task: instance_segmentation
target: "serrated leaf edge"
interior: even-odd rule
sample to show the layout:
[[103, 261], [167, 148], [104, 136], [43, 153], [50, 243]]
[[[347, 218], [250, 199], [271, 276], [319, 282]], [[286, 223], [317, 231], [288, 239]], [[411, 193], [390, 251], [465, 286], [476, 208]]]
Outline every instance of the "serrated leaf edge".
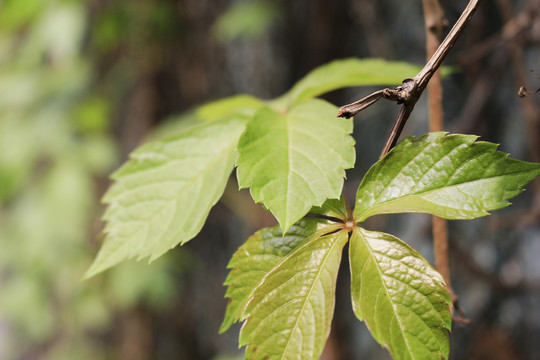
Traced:
[[249, 311], [247, 311], [250, 305], [254, 299], [253, 294], [256, 290], [259, 287], [265, 282], [272, 272], [276, 270], [280, 267], [291, 257], [298, 251], [299, 251], [313, 241], [314, 241], [333, 232], [340, 230], [342, 228], [341, 225], [330, 225], [319, 230], [312, 235], [312, 237], [306, 239], [306, 240], [303, 244], [286, 256], [281, 259], [274, 267], [274, 268], [267, 273], [259, 282], [254, 288], [250, 294], [249, 299], [246, 303], [242, 312], [242, 317], [237, 321], [243, 321], [247, 319], [249, 315]]
[[[288, 259], [296, 253], [300, 251], [305, 247], [309, 245], [314, 241], [317, 241], [320, 237], [332, 235], [332, 231], [324, 233], [318, 232], [316, 236], [306, 242], [301, 246], [286, 257], [268, 273], [264, 277], [253, 291], [252, 294], [256, 291], [256, 289], [264, 283], [273, 272], [278, 270], [285, 262]], [[240, 332], [239, 347], [248, 346], [252, 343], [249, 340], [249, 334], [244, 337], [242, 333], [251, 315], [249, 309], [249, 308], [255, 299], [252, 295], [247, 303], [246, 303], [242, 320], [244, 321]], [[343, 246], [348, 242], [349, 232], [342, 230], [335, 234], [335, 239], [331, 247], [327, 252], [325, 256], [325, 260], [321, 263], [325, 263], [328, 258], [333, 252], [336, 246], [343, 242]], [[314, 281], [309, 291], [309, 294], [304, 297], [308, 300], [317, 281]], [[283, 353], [285, 353], [289, 345], [292, 336], [290, 336], [284, 349]], [[324, 266], [321, 266], [317, 272], [316, 278], [318, 279]], [[298, 322], [301, 317], [299, 315], [292, 329], [296, 329], [298, 325]], [[299, 314], [303, 314], [306, 301], [305, 301]], [[340, 226], [335, 226], [334, 232], [340, 229]], [[254, 332], [262, 323], [262, 322], [252, 331]], [[347, 239], [340, 240], [341, 237], [347, 237]], [[290, 335], [294, 334], [294, 330], [292, 330]]]
[[[361, 213], [354, 215], [354, 221], [359, 223], [374, 215], [401, 213], [394, 211], [379, 212], [373, 209], [389, 205], [395, 202], [405, 201], [409, 198], [414, 197], [418, 197], [428, 203], [434, 203], [423, 198], [431, 193], [464, 185], [496, 178], [528, 173], [540, 173], [540, 170], [536, 171], [531, 170], [488, 177], [483, 178], [451, 185], [403, 196], [368, 208]], [[456, 147], [442, 157], [441, 159], [447, 156], [452, 152], [462, 147], [471, 147], [477, 145], [490, 145], [491, 149], [489, 153], [494, 154], [499, 153], [503, 155], [503, 159], [507, 160], [510, 154], [497, 150], [499, 145], [497, 144], [485, 141], [475, 141], [480, 137], [473, 135], [450, 134], [447, 132], [433, 132], [417, 137], [412, 136], [405, 139], [401, 142], [406, 146], [409, 145], [414, 141], [418, 141], [432, 137], [434, 142], [441, 143], [444, 139], [458, 136], [467, 140], [461, 145]], [[489, 209], [489, 211], [479, 210], [482, 215], [475, 215], [460, 217], [453, 217], [447, 219], [458, 219], [467, 220], [490, 215], [490, 211], [500, 209], [511, 204], [508, 199], [504, 198], [505, 204], [498, 207]], [[422, 154], [421, 152], [407, 162], [403, 167], [404, 168]], [[466, 159], [460, 166], [476, 157], [489, 152], [488, 151], [478, 154], [474, 157]], [[413, 213], [432, 213], [423, 211], [411, 211], [407, 210], [402, 212]], [[523, 186], [517, 186], [516, 191], [524, 192]], [[386, 156], [396, 151], [395, 147]], [[390, 180], [389, 184], [396, 178], [395, 177]], [[434, 214], [438, 216], [445, 217], [440, 214]], [[452, 207], [445, 205], [446, 209]], [[381, 192], [378, 197], [382, 195], [384, 191]], [[467, 210], [459, 209], [464, 212]], [[397, 172], [396, 176], [401, 174]], [[433, 166], [438, 163], [436, 161]]]
[[[359, 319], [365, 323], [373, 337], [380, 343], [384, 345], [390, 352], [391, 347], [384, 341], [374, 334], [369, 323], [363, 318]], [[364, 240], [361, 240], [367, 247], [373, 251], [366, 240], [363, 234], [365, 230], [357, 227], [353, 231], [357, 233], [359, 238]], [[388, 235], [401, 241], [403, 245], [404, 245], [416, 253], [421, 256], [417, 251], [405, 242], [396, 237], [392, 235], [388, 234]], [[410, 355], [413, 353], [405, 336], [403, 336], [403, 340], [407, 344], [407, 348]], [[442, 286], [446, 285], [444, 280], [440, 274], [435, 270], [435, 273], [439, 275], [439, 280]], [[380, 268], [377, 261], [373, 261], [378, 270], [382, 277], [384, 273]], [[448, 326], [443, 322], [441, 317], [442, 326], [445, 330], [449, 331], [452, 329]], [[388, 289], [385, 282], [381, 280], [381, 283], [384, 288], [386, 293], [389, 293]], [[401, 324], [398, 322], [402, 335], [408, 332], [403, 328]], [[392, 304], [393, 309], [396, 307], [391, 297], [387, 297]], [[447, 302], [450, 307], [451, 301], [450, 296], [448, 293]], [[438, 353], [440, 357], [446, 359], [439, 349]], [[429, 264], [427, 260], [424, 261]], [[414, 289], [415, 291], [419, 290]], [[432, 305], [430, 301], [430, 305]]]

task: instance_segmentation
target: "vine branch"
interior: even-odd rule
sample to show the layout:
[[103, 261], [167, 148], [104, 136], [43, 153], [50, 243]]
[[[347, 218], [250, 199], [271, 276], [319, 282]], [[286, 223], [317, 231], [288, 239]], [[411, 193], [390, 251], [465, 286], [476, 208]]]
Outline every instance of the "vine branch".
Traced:
[[425, 89], [429, 81], [440, 66], [442, 62], [452, 48], [480, 4], [481, 0], [471, 0], [444, 40], [424, 67], [414, 78], [408, 78], [403, 80], [402, 85], [392, 89], [388, 88], [373, 93], [362, 99], [347, 105], [341, 107], [338, 113], [338, 117], [350, 118], [355, 115], [381, 98], [395, 101], [402, 106], [386, 143], [382, 151], [381, 158], [395, 146], [405, 124], [413, 110], [416, 103]]

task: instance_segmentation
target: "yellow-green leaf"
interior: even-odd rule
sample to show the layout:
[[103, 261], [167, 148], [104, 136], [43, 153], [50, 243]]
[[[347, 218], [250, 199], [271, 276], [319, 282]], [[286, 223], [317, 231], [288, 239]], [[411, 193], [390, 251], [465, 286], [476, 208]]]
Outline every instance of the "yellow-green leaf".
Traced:
[[375, 339], [389, 350], [395, 360], [407, 360], [411, 359], [434, 360], [447, 359], [449, 354], [449, 331], [451, 326], [450, 299], [442, 278], [419, 253], [397, 238], [387, 234], [369, 231], [358, 228], [353, 231], [350, 242], [351, 292], [354, 312], [359, 319], [365, 321]]
[[313, 99], [304, 102], [293, 108], [287, 113], [279, 113], [269, 107], [261, 108], [247, 126], [245, 133], [241, 136], [238, 147], [239, 152], [237, 176], [240, 188], [249, 187], [253, 198], [257, 202], [261, 202], [275, 215], [284, 231], [300, 219], [314, 206], [320, 206], [329, 198], [340, 198], [346, 169], [353, 167], [355, 158], [354, 141], [350, 134], [352, 130], [352, 121], [344, 119], [336, 118], [336, 107], [322, 100]]
[[245, 311], [247, 318], [240, 335], [240, 345], [247, 345], [245, 358], [253, 360], [274, 360], [281, 359], [316, 360], [320, 356], [329, 333], [334, 310], [336, 281], [343, 247], [348, 239], [348, 233], [344, 230], [321, 236], [316, 236], [290, 254], [265, 276], [254, 291]]
[[244, 121], [232, 118], [208, 123], [188, 129], [179, 135], [172, 138], [156, 141], [142, 146], [131, 154], [131, 159], [112, 176], [115, 181], [102, 200], [109, 205], [103, 217], [107, 222], [105, 229], [105, 240], [94, 262], [85, 276], [90, 277], [128, 258], [134, 257], [155, 259], [176, 245], [184, 243], [193, 238], [201, 229], [211, 208], [220, 198], [233, 167], [236, 154], [235, 149], [240, 135], [245, 128]]
[[283, 105], [287, 108], [311, 98], [313, 98], [331, 91], [346, 87], [376, 85], [399, 85], [405, 78], [414, 76], [420, 69], [419, 67], [402, 62], [393, 62], [380, 59], [363, 59], [349, 58], [334, 61], [316, 68], [296, 83], [294, 87], [281, 97], [274, 101], [278, 104]]
[[508, 158], [508, 154], [497, 151], [497, 145], [489, 142], [475, 142], [477, 136], [467, 135], [450, 135], [441, 132], [427, 134], [417, 138], [410, 137], [404, 140], [369, 170], [358, 189], [354, 214], [356, 221], [362, 221], [372, 215], [388, 213], [419, 212], [429, 213], [448, 219], [469, 219], [488, 215], [488, 211], [502, 208], [509, 204], [508, 200], [523, 192], [522, 187], [540, 174], [540, 164], [526, 162]]
[[231, 270], [225, 282], [228, 287], [226, 295], [229, 299], [224, 320], [219, 332], [224, 332], [235, 322], [240, 320], [245, 306], [252, 292], [266, 274], [272, 270], [280, 261], [308, 239], [314, 236], [317, 231], [327, 232], [331, 230], [330, 223], [326, 220], [310, 218], [312, 219], [304, 219], [293, 225], [284, 236], [279, 226], [261, 229], [253, 235], [236, 251], [228, 265]]

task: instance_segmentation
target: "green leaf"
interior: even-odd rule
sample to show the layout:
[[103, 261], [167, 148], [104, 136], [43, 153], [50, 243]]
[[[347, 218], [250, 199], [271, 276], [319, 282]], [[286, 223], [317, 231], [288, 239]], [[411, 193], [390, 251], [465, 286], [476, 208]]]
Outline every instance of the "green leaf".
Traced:
[[348, 239], [348, 233], [344, 230], [319, 237], [317, 235], [288, 256], [266, 275], [254, 291], [246, 308], [247, 319], [240, 332], [240, 346], [246, 345], [246, 359], [257, 360], [289, 359], [310, 360], [317, 359], [321, 353], [329, 333], [334, 310], [336, 280], [343, 247]]
[[226, 119], [191, 128], [175, 137], [143, 145], [131, 154], [131, 159], [112, 176], [115, 182], [104, 197], [103, 201], [109, 205], [104, 215], [107, 224], [105, 228], [106, 239], [95, 260], [85, 276], [90, 277], [128, 258], [134, 257], [155, 259], [179, 243], [183, 244], [194, 237], [201, 229], [211, 208], [220, 198], [233, 167], [236, 154], [235, 149], [239, 137], [245, 127], [245, 123], [237, 119]]
[[238, 149], [239, 153], [237, 175], [240, 188], [251, 187], [251, 193], [254, 200], [263, 203], [275, 216], [285, 231], [308, 212], [312, 206], [320, 206], [327, 198], [339, 198], [343, 184], [344, 170], [353, 167], [355, 158], [354, 141], [350, 134], [352, 130], [352, 121], [336, 118], [336, 107], [324, 101], [313, 99], [300, 104], [284, 115], [268, 107], [261, 108], [248, 124], [246, 131], [240, 138]]
[[283, 104], [288, 107], [331, 91], [346, 87], [374, 85], [389, 85], [400, 84], [405, 78], [414, 76], [421, 68], [402, 62], [391, 62], [379, 59], [360, 59], [350, 58], [348, 59], [336, 60], [327, 64], [323, 65], [308, 73], [305, 77], [298, 81], [294, 87], [284, 95], [276, 100], [276, 103]]
[[198, 108], [196, 113], [199, 118], [206, 121], [213, 121], [238, 115], [252, 117], [258, 109], [264, 106], [264, 102], [254, 97], [247, 95], [238, 95], [211, 102]]
[[447, 360], [449, 353], [449, 331], [451, 326], [450, 297], [444, 285], [442, 278], [420, 254], [399, 239], [387, 234], [356, 228], [353, 232], [350, 243], [351, 291], [354, 312], [359, 319], [365, 321], [375, 339], [389, 350], [395, 360], [406, 359], [427, 359], [440, 360], [442, 355]]
[[235, 322], [240, 320], [245, 306], [252, 292], [266, 274], [270, 271], [285, 257], [311, 237], [319, 230], [328, 232], [329, 222], [319, 219], [304, 219], [297, 222], [284, 236], [279, 226], [259, 230], [246, 241], [235, 253], [227, 267], [232, 269], [225, 282], [228, 288], [225, 296], [229, 298], [225, 318], [220, 329], [220, 333], [225, 331]]
[[346, 203], [342, 194], [339, 199], [329, 199], [320, 206], [314, 207], [310, 210], [310, 213], [322, 215], [336, 218], [342, 220], [346, 221], [349, 217]]
[[470, 219], [488, 215], [488, 211], [503, 208], [509, 204], [508, 200], [523, 192], [522, 187], [540, 174], [540, 164], [531, 163], [508, 158], [508, 154], [497, 151], [497, 144], [485, 142], [475, 142], [477, 136], [463, 135], [450, 135], [440, 132], [425, 135], [418, 138], [406, 138], [369, 170], [358, 189], [354, 214], [357, 221], [362, 221], [372, 215], [388, 213], [419, 212], [429, 213], [448, 219]]

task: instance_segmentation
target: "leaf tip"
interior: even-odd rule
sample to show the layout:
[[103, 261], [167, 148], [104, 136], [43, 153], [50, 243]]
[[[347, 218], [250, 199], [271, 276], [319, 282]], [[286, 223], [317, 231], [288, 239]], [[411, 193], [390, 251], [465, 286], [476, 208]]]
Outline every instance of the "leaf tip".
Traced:
[[94, 262], [87, 270], [83, 275], [81, 279], [81, 281], [85, 281], [101, 273], [109, 268], [111, 266], [103, 266], [99, 265]]
[[230, 327], [232, 324], [232, 322], [228, 319], [224, 319], [218, 331], [218, 334], [222, 334], [226, 332]]

